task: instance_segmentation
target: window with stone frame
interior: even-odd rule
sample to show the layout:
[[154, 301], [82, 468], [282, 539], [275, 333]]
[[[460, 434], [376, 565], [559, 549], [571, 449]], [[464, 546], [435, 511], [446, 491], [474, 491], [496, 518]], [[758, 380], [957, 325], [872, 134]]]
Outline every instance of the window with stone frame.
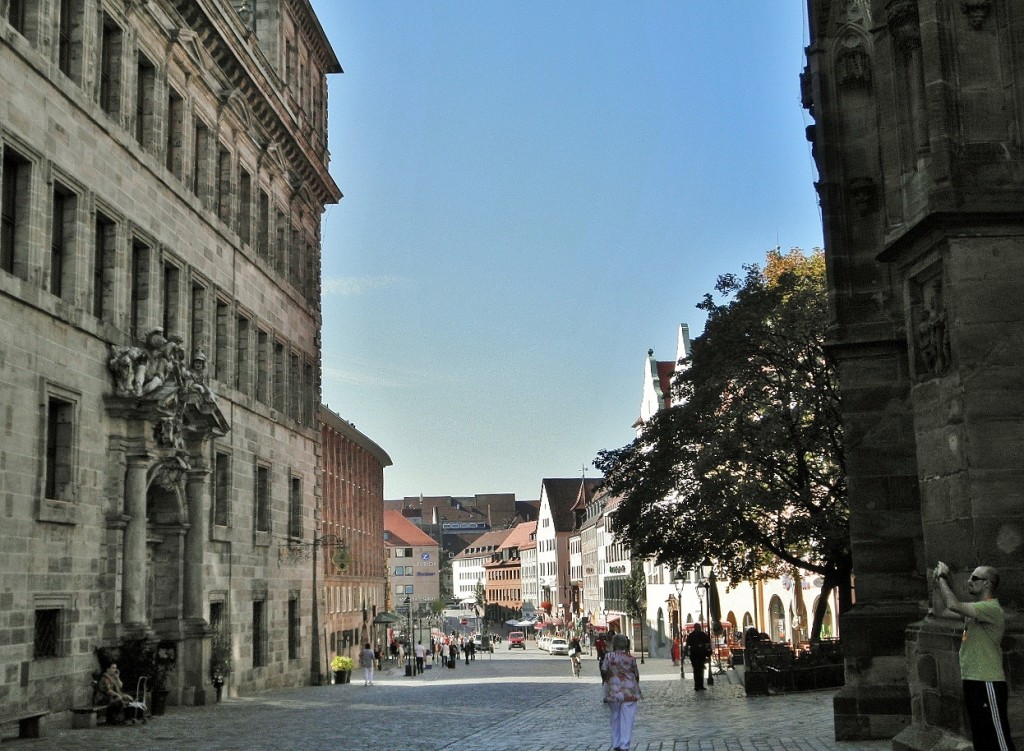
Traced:
[[60, 0], [56, 42], [57, 47], [56, 54], [59, 69], [69, 78], [81, 86], [83, 78], [83, 46], [85, 7], [85, 0]]
[[261, 599], [254, 600], [252, 604], [252, 664], [254, 668], [267, 666], [267, 641], [266, 602], [264, 594]]
[[144, 150], [151, 152], [155, 151], [157, 134], [156, 121], [156, 105], [155, 101], [157, 80], [156, 67], [142, 52], [138, 50], [136, 62], [135, 130], [135, 139]]
[[41, 0], [8, 0], [7, 7], [7, 21], [16, 31], [27, 39], [34, 45], [38, 43], [38, 37], [40, 17]]
[[193, 147], [192, 192], [205, 205], [210, 205], [211, 189], [212, 180], [211, 179], [213, 138], [209, 127], [198, 116], [194, 118], [193, 139]]
[[297, 422], [301, 422], [302, 405], [301, 382], [301, 374], [300, 357], [298, 353], [292, 352], [290, 356], [288, 399], [289, 405], [288, 413], [291, 418]]
[[315, 408], [318, 401], [317, 396], [318, 392], [317, 385], [315, 381], [315, 369], [312, 363], [304, 357], [303, 362], [303, 377], [302, 394], [303, 408], [302, 421], [307, 427], [315, 428], [316, 418]]
[[230, 523], [232, 476], [232, 458], [229, 453], [221, 451], [214, 451], [214, 464], [211, 475], [213, 486], [212, 498], [213, 502], [212, 515], [212, 525], [227, 527]]
[[282, 211], [278, 210], [276, 213], [275, 230], [276, 240], [273, 252], [273, 267], [280, 274], [284, 274], [288, 266], [288, 240], [290, 236], [288, 219], [286, 214]]
[[237, 231], [242, 245], [249, 245], [251, 240], [252, 188], [252, 174], [243, 168], [239, 169], [239, 186], [238, 191], [239, 203], [238, 208]]
[[219, 144], [217, 155], [216, 174], [216, 209], [219, 219], [226, 224], [230, 223], [231, 213], [231, 201], [232, 193], [231, 186], [232, 164], [231, 151]]
[[239, 314], [237, 318], [236, 327], [236, 350], [234, 387], [243, 394], [250, 394], [251, 372], [251, 320], [248, 316]]
[[34, 659], [60, 656], [61, 610], [56, 608], [35, 609], [34, 616], [34, 631], [33, 654]]
[[225, 383], [230, 383], [229, 377], [231, 373], [229, 356], [231, 337], [231, 306], [228, 301], [218, 296], [215, 307], [214, 336], [214, 346], [213, 350], [214, 364], [212, 375], [218, 380]]
[[303, 505], [302, 482], [301, 478], [294, 475], [290, 477], [289, 494], [289, 523], [288, 532], [290, 537], [297, 538], [301, 538], [303, 530]]
[[8, 145], [4, 145], [2, 171], [0, 175], [0, 269], [23, 278], [28, 278], [28, 252], [30, 239], [32, 163]]
[[64, 297], [65, 293], [71, 290], [71, 281], [68, 277], [73, 277], [73, 265], [68, 262], [74, 251], [75, 243], [78, 200], [77, 194], [65, 185], [55, 181], [53, 185], [51, 213], [50, 253], [49, 276], [49, 292], [58, 297]]
[[101, 11], [99, 19], [99, 59], [97, 67], [98, 74], [97, 101], [100, 107], [108, 116], [117, 119], [121, 113], [122, 79], [123, 29], [106, 13]]
[[181, 278], [181, 270], [175, 263], [165, 262], [163, 266], [163, 287], [162, 324], [164, 335], [168, 337], [172, 334], [180, 334], [181, 298], [180, 282]]
[[288, 387], [286, 346], [284, 342], [275, 339], [274, 343], [273, 364], [273, 399], [272, 408], [284, 415], [287, 407]]
[[166, 120], [165, 167], [181, 182], [184, 178], [184, 125], [185, 105], [184, 98], [174, 88], [170, 86], [167, 99]]
[[144, 333], [143, 328], [147, 326], [145, 311], [148, 304], [150, 293], [150, 265], [152, 261], [152, 250], [150, 246], [139, 238], [133, 238], [132, 242], [130, 264], [130, 311], [130, 326], [132, 334], [136, 339], [141, 339]]
[[78, 434], [77, 399], [71, 394], [53, 385], [48, 385], [46, 396], [44, 421], [45, 437], [45, 453], [42, 464], [42, 485], [45, 499], [61, 501], [73, 501], [77, 495], [76, 464]]
[[210, 327], [209, 314], [209, 288], [201, 281], [193, 278], [191, 285], [189, 313], [189, 323], [188, 332], [192, 358], [201, 350], [208, 356], [209, 346], [208, 336]]
[[289, 597], [288, 604], [288, 658], [293, 660], [300, 658], [300, 642], [301, 622], [300, 603], [299, 594], [296, 592], [292, 592]]
[[93, 316], [104, 321], [114, 313], [113, 294], [113, 282], [116, 271], [116, 248], [118, 228], [116, 222], [101, 211], [95, 213], [93, 254], [91, 272], [91, 305]]
[[257, 251], [259, 256], [265, 260], [269, 260], [270, 256], [270, 201], [268, 193], [264, 190], [260, 188], [257, 212]]
[[256, 532], [269, 532], [271, 528], [271, 479], [270, 466], [262, 463], [257, 463], [255, 473], [255, 501], [254, 518]]
[[270, 346], [270, 333], [258, 327], [256, 337], [256, 347], [255, 370], [256, 377], [255, 386], [255, 398], [263, 404], [270, 404], [270, 361], [271, 357]]

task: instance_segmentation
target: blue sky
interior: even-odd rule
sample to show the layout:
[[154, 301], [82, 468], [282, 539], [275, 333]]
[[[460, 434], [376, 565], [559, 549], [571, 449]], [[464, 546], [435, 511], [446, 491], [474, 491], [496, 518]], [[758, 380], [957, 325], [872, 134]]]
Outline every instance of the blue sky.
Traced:
[[599, 450], [628, 444], [640, 404], [644, 358], [652, 346], [659, 359], [673, 359], [679, 322], [699, 335], [704, 319], [695, 306], [720, 275], [762, 260], [767, 249], [821, 246], [821, 225], [798, 82], [806, 36], [802, 2], [607, 2], [311, 0], [345, 72], [329, 80], [331, 172], [346, 197], [324, 214], [323, 398], [327, 405], [388, 451], [395, 465], [385, 471], [385, 497], [513, 492], [521, 499], [537, 499], [543, 477], [597, 476], [591, 463]]

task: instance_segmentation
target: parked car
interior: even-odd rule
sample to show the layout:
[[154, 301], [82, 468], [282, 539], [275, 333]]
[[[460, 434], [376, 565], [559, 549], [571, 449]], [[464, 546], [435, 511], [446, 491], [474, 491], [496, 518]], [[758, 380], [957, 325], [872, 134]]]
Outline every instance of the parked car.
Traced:
[[565, 638], [559, 637], [552, 637], [548, 643], [548, 652], [552, 655], [568, 655], [568, 642]]
[[508, 649], [516, 648], [520, 648], [525, 650], [526, 646], [525, 641], [525, 633], [521, 631], [513, 631], [509, 633], [508, 642]]

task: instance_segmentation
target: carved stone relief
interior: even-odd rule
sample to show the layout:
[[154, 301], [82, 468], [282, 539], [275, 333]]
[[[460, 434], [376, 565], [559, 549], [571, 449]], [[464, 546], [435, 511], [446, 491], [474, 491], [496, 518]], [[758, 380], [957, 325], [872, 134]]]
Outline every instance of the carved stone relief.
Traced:
[[976, 30], [980, 29], [991, 11], [992, 4], [992, 0], [961, 0], [960, 4], [961, 12], [966, 15], [972, 28]]
[[940, 271], [936, 271], [925, 278], [912, 282], [912, 314], [913, 332], [916, 352], [914, 360], [917, 366], [918, 379], [944, 375], [951, 365], [951, 352], [950, 335], [947, 323], [947, 313], [944, 301], [942, 280]]
[[863, 45], [856, 38], [850, 37], [844, 41], [844, 45], [837, 53], [835, 59], [835, 75], [837, 87], [855, 87], [868, 88], [871, 84], [871, 69], [869, 56]]
[[921, 44], [921, 36], [917, 0], [889, 0], [886, 6], [888, 18], [888, 27], [898, 48], [905, 52], [919, 48]]

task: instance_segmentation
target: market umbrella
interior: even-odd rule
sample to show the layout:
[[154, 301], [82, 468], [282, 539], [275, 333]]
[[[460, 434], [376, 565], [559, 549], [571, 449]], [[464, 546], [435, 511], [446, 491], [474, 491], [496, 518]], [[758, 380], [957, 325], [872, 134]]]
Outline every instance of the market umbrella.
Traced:
[[717, 588], [717, 582], [713, 569], [709, 577], [709, 611], [712, 633], [719, 637], [722, 633], [721, 616], [721, 604]]

